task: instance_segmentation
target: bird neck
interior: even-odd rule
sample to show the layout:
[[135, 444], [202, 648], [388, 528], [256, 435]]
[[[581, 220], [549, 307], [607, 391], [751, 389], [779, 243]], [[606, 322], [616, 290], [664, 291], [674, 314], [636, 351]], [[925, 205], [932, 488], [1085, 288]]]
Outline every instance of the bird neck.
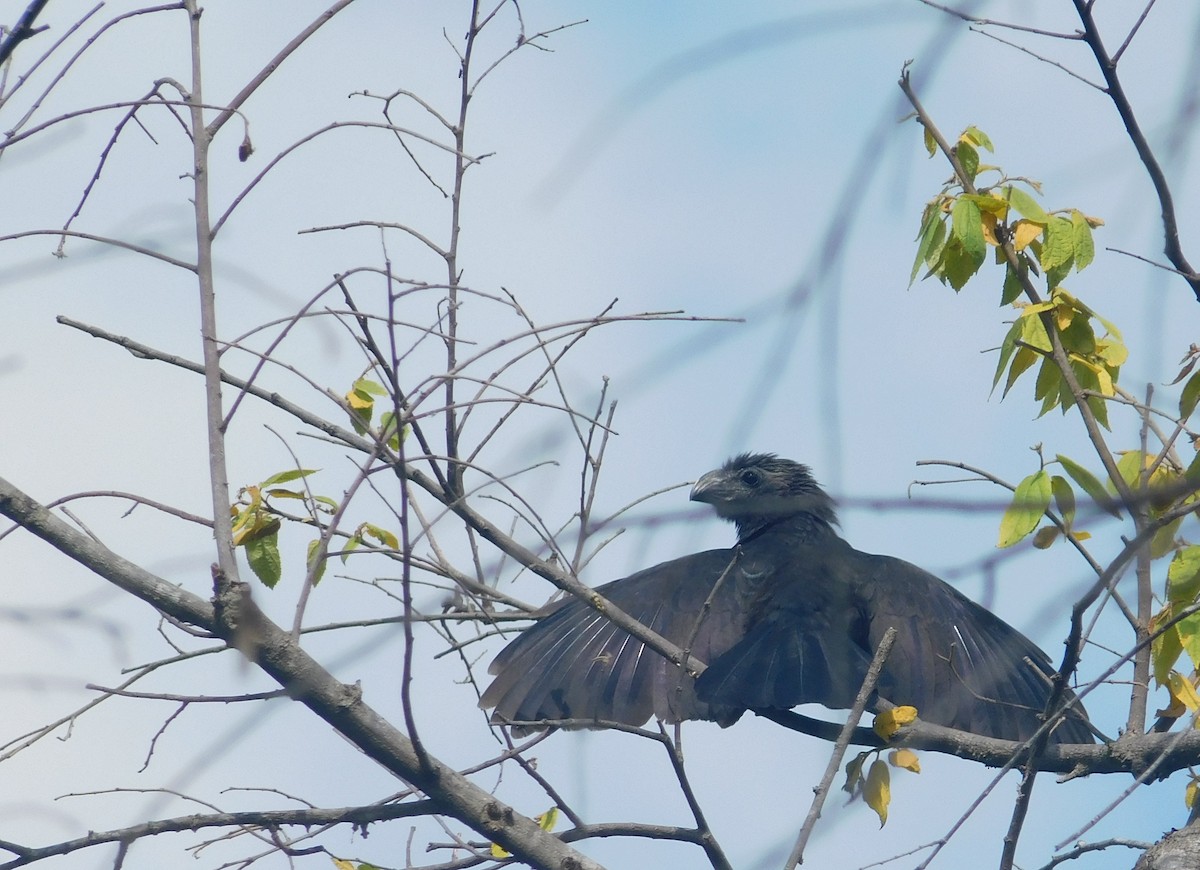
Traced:
[[738, 544], [744, 544], [767, 535], [786, 539], [799, 543], [811, 542], [832, 533], [832, 527], [826, 519], [809, 513], [801, 513], [783, 516], [751, 517], [739, 517], [734, 519], [738, 534]]

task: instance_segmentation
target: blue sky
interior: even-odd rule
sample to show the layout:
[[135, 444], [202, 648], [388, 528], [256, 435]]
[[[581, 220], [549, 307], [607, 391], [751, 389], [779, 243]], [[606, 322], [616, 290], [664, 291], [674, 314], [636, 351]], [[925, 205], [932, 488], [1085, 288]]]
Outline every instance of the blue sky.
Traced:
[[[920, 459], [960, 460], [1016, 481], [1038, 467], [1032, 444], [1088, 461], [1086, 442], [1074, 417], [1033, 419], [1032, 384], [989, 398], [994, 353], [1011, 313], [998, 307], [1000, 275], [989, 269], [959, 294], [930, 281], [907, 286], [920, 210], [949, 174], [942, 161], [928, 161], [895, 82], [908, 59], [925, 106], [948, 134], [975, 123], [996, 142], [995, 163], [1045, 183], [1046, 203], [1104, 217], [1096, 263], [1067, 287], [1123, 327], [1131, 352], [1125, 385], [1163, 384], [1195, 335], [1196, 305], [1184, 285], [1104, 245], [1160, 258], [1158, 207], [1111, 106], [1099, 92], [914, 0], [756, 4], [752, 10], [716, 2], [522, 4], [529, 31], [588, 18], [499, 67], [473, 103], [467, 152], [492, 154], [469, 174], [463, 225], [464, 281], [493, 292], [506, 287], [543, 323], [595, 313], [616, 297], [620, 313], [666, 310], [745, 322], [628, 324], [602, 329], [569, 357], [561, 374], [582, 407], [593, 406], [604, 375], [618, 407], [598, 505], [611, 512], [645, 493], [694, 479], [733, 452], [765, 449], [805, 461], [843, 502], [843, 533], [859, 548], [898, 555], [949, 578], [1058, 655], [1069, 603], [1087, 581], [1087, 568], [1060, 550], [1006, 554], [989, 585], [978, 568], [992, 557], [1003, 493], [975, 484], [914, 491], [992, 509], [865, 509], [863, 500], [902, 501], [913, 480], [955, 476], [915, 467]], [[61, 313], [193, 358], [198, 354], [194, 292], [185, 273], [74, 241], [60, 262], [45, 237], [0, 247], [0, 293], [6, 320], [0, 388], [7, 414], [3, 475], [44, 499], [89, 489], [134, 491], [206, 514], [201, 387], [194, 377], [133, 358], [53, 323]], [[368, 230], [297, 236], [297, 230], [367, 217], [441, 229], [446, 206], [379, 135], [347, 130], [314, 141], [267, 179], [224, 226], [218, 247], [222, 326], [232, 335], [295, 311], [336, 271], [381, 260], [380, 236]], [[288, 143], [333, 119], [374, 117], [375, 103], [349, 93], [407, 88], [451, 112], [456, 59], [443, 38], [463, 31], [460, 3], [359, 3], [335, 19], [245, 107], [257, 155], [244, 165], [233, 158], [242, 130], [227, 127], [212, 185], [223, 204]], [[5, 736], [71, 710], [85, 681], [116, 683], [120, 667], [162, 655], [144, 614], [33, 542], [10, 537], [2, 542], [7, 607], [55, 616], [4, 626], [4, 685], [23, 699]], [[684, 729], [689, 765], [712, 823], [737, 867], [778, 866], [804, 814], [828, 747], [750, 720], [724, 732], [704, 723]], [[396, 788], [313, 723], [282, 707], [267, 716], [196, 711], [167, 732], [150, 774], [178, 759], [173, 787], [198, 793], [266, 781], [266, 775], [232, 784], [205, 759], [236, 750], [325, 802], [374, 799]], [[59, 804], [47, 817], [44, 797], [82, 789], [77, 770], [95, 787], [147, 784], [134, 773], [160, 721], [127, 703], [82, 721], [70, 743], [38, 747], [9, 761], [0, 810], [46, 838], [133, 821], [148, 798]], [[883, 832], [863, 806], [828, 806], [809, 866], [862, 866], [939, 837], [991, 774], [963, 761], [924, 756], [921, 776], [896, 774], [893, 817]], [[125, 137], [79, 224], [185, 256], [191, 247], [183, 143], [162, 116], [152, 133]], [[614, 734], [557, 734], [537, 750], [541, 765], [591, 819], [684, 820], [660, 750]], [[63, 224], [112, 128], [109, 116], [64, 125], [37, 148], [11, 148], [0, 161], [5, 216], [0, 234]], [[181, 14], [133, 22], [89, 54], [46, 111], [140, 96], [158, 76], [188, 76]], [[1155, 144], [1166, 142], [1177, 116], [1198, 17], [1183, 0], [1160, 0], [1122, 62], [1127, 90]], [[205, 13], [209, 101], [221, 102], [322, 4], [213, 4]], [[203, 535], [148, 513], [88, 505], [87, 520], [115, 550], [203, 593], [210, 548]], [[452, 662], [438, 660], [418, 680], [435, 750], [466, 766], [494, 749]], [[732, 541], [732, 530], [699, 513], [693, 522], [632, 528], [597, 556], [583, 577], [595, 584], [665, 558]], [[552, 458], [565, 464], [529, 478], [547, 516], [569, 516], [577, 463], [560, 420], [536, 415], [490, 459], [509, 471]], [[1054, 843], [1105, 805], [1128, 781], [1097, 777], [1088, 782], [1040, 783], [1019, 861], [1040, 867]], [[399, 637], [379, 631], [348, 642], [313, 641], [385, 711], [394, 712]], [[1152, 838], [1185, 819], [1179, 779], [1141, 792], [1092, 835]], [[253, 483], [291, 461], [262, 423], [279, 420], [249, 409], [232, 435], [231, 478]], [[1006, 782], [940, 860], [943, 867], [998, 853], [1014, 782]], [[289, 357], [344, 389], [359, 362], [335, 331], [314, 329]], [[1061, 31], [1076, 28], [1068, 3], [978, 3], [979, 14]], [[641, 843], [601, 842], [594, 854], [618, 867], [650, 867], [695, 856]], [[188, 690], [250, 691], [265, 685], [238, 667], [187, 670]], [[321, 586], [314, 606], [322, 619], [346, 618], [371, 600], [351, 584]], [[386, 243], [398, 275], [437, 274], [432, 256], [395, 234]], [[1187, 240], [1197, 218], [1186, 149], [1169, 164]], [[1097, 79], [1081, 44], [1017, 36], [1017, 40]], [[539, 813], [544, 798], [510, 772], [498, 791], [524, 812]], [[480, 343], [505, 327], [484, 304], [465, 310]], [[1092, 702], [1093, 716], [1116, 732], [1123, 687]], [[59, 0], [43, 19], [59, 33], [85, 5]], [[687, 508], [683, 489], [640, 508], [641, 517]], [[1114, 443], [1136, 446], [1137, 420], [1114, 413]], [[296, 595], [284, 585], [265, 605], [286, 619]], [[1127, 9], [1098, 10], [1115, 35], [1132, 23]], [[1088, 858], [1087, 868], [1129, 866], [1128, 853]], [[344, 460], [302, 442], [334, 476]], [[535, 601], [550, 593], [529, 583], [515, 588]], [[429, 131], [428, 119], [408, 111], [404, 122]]]

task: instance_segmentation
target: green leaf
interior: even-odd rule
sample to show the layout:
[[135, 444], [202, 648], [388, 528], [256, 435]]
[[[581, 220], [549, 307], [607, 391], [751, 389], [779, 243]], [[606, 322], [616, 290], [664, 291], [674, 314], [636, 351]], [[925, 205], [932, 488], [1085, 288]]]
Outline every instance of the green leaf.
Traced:
[[1177, 551], [1168, 568], [1167, 577], [1167, 596], [1170, 603], [1185, 606], [1192, 604], [1200, 594], [1200, 546], [1190, 546]]
[[304, 500], [306, 497], [305, 493], [297, 491], [288, 490], [280, 488], [272, 488], [265, 494], [273, 498], [300, 500]]
[[856, 791], [862, 779], [862, 769], [865, 762], [870, 754], [868, 751], [863, 751], [849, 760], [846, 764], [844, 770], [846, 775], [846, 779], [841, 789], [847, 793], [853, 795]]
[[1019, 318], [1014, 321], [1001, 344], [998, 363], [994, 376], [992, 388], [993, 392], [1005, 370], [1009, 360], [1016, 349], [1016, 342], [1020, 336], [1022, 325]]
[[1085, 217], [1080, 211], [1073, 209], [1071, 213], [1071, 222], [1075, 255], [1076, 270], [1081, 271], [1085, 268], [1094, 260], [1095, 252], [1092, 229]]
[[1095, 475], [1069, 457], [1058, 453], [1056, 457], [1063, 470], [1080, 486], [1081, 490], [1087, 493], [1096, 504], [1120, 520], [1121, 516], [1121, 510]]
[[1001, 306], [1010, 304], [1020, 297], [1024, 290], [1024, 286], [1018, 274], [1010, 266], [1006, 268], [1002, 291]]
[[935, 254], [944, 241], [946, 233], [945, 223], [941, 211], [937, 208], [935, 203], [930, 203], [926, 208], [921, 229], [918, 235], [918, 244], [916, 256], [910, 275], [910, 287], [924, 263], [933, 263]]
[[1069, 529], [1073, 525], [1076, 509], [1076, 501], [1073, 489], [1065, 478], [1055, 474], [1051, 479], [1051, 487], [1056, 507], [1065, 526]]
[[1200, 667], [1200, 614], [1192, 614], [1179, 621], [1175, 627], [1183, 648], [1187, 653], [1193, 668]]
[[1182, 391], [1179, 402], [1180, 416], [1184, 421], [1193, 413], [1200, 398], [1200, 371], [1196, 371], [1187, 381]]
[[955, 151], [958, 161], [964, 172], [967, 181], [973, 182], [978, 172], [979, 162], [979, 156], [975, 147], [961, 138], [955, 147]]
[[1087, 356], [1094, 354], [1096, 349], [1096, 342], [1094, 332], [1088, 318], [1080, 314], [1076, 314], [1065, 329], [1060, 329], [1060, 338], [1065, 348], [1069, 351]]
[[328, 563], [326, 559], [322, 559], [314, 571], [314, 563], [320, 551], [320, 539], [308, 542], [306, 553], [306, 570], [312, 574], [312, 580], [314, 588], [319, 583], [323, 576]]
[[1006, 397], [1018, 378], [1042, 357], [1039, 354], [1027, 347], [1019, 347], [1010, 366], [1004, 390], [1002, 394], [1002, 399]]
[[1049, 505], [1052, 492], [1050, 475], [1043, 469], [1027, 477], [1017, 486], [1012, 502], [1001, 520], [998, 547], [1003, 548], [1012, 546], [1030, 534], [1037, 526]]
[[1060, 371], [1050, 358], [1043, 360], [1036, 382], [1034, 398], [1043, 403], [1038, 415], [1039, 417], [1044, 415], [1058, 405], [1065, 384]]
[[[1178, 622], [1175, 626], [1159, 634], [1152, 642], [1152, 658], [1153, 672], [1156, 682], [1161, 686], [1166, 684], [1168, 676], [1183, 651]], [[1150, 627], [1152, 631], [1156, 631], [1159, 625], [1169, 620], [1173, 615], [1171, 607], [1167, 607], [1152, 619]]]
[[1055, 215], [1047, 224], [1043, 236], [1043, 243], [1039, 259], [1043, 271], [1048, 273], [1052, 270], [1060, 268], [1071, 262], [1074, 256], [1074, 240], [1071, 222], [1064, 218]]
[[1151, 559], [1158, 559], [1176, 550], [1176, 535], [1183, 518], [1179, 517], [1157, 531], [1152, 538], [1149, 547]]
[[982, 216], [979, 206], [969, 199], [959, 197], [952, 210], [952, 235], [960, 243], [965, 254], [972, 260], [977, 260], [976, 269], [983, 263], [986, 251], [986, 244], [982, 230]]
[[[1117, 463], [1118, 470], [1122, 478], [1131, 490], [1138, 490], [1141, 486], [1141, 476], [1146, 467], [1145, 455], [1139, 450], [1130, 450], [1121, 453]], [[1110, 489], [1115, 493], [1115, 486], [1109, 484]]]
[[376, 396], [384, 396], [388, 395], [387, 390], [380, 384], [372, 380], [364, 378], [360, 378], [354, 382], [352, 389], [356, 392], [360, 392]]
[[1050, 217], [1033, 198], [1023, 190], [1014, 186], [1009, 186], [1007, 190], [1009, 202], [1021, 215], [1032, 222], [1044, 225], [1049, 223]]
[[306, 477], [317, 472], [319, 469], [293, 469], [288, 471], [280, 472], [269, 477], [261, 483], [261, 487], [267, 487], [276, 484], [289, 482], [298, 479]]
[[248, 562], [253, 572], [267, 588], [273, 589], [281, 578], [281, 559], [278, 547], [278, 533], [254, 538], [245, 542], [245, 550]]
[[970, 255], [964, 248], [960, 240], [952, 236], [943, 248], [941, 257], [935, 269], [936, 274], [956, 291], [961, 290], [970, 279], [978, 270], [982, 262], [982, 258]]

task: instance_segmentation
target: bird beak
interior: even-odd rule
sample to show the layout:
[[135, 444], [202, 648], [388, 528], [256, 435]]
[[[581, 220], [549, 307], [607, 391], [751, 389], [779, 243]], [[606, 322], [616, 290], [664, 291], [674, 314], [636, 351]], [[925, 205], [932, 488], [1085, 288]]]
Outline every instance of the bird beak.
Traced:
[[689, 500], [713, 504], [726, 496], [726, 478], [723, 472], [718, 469], [704, 474], [694, 485]]

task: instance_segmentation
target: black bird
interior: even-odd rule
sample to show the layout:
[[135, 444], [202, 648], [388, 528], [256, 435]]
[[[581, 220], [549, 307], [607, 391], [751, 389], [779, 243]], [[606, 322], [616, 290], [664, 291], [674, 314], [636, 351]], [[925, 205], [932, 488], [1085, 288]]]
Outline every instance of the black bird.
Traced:
[[[878, 696], [892, 703], [915, 706], [924, 721], [1000, 739], [1025, 740], [1040, 726], [1054, 671], [1047, 656], [1025, 636], [933, 575], [899, 559], [856, 551], [836, 534], [834, 502], [818, 487], [807, 466], [768, 454], [743, 454], [699, 478], [690, 499], [708, 503], [737, 526], [738, 545], [678, 558], [599, 587], [598, 591], [625, 612], [709, 665], [696, 680], [577, 598], [563, 602], [503, 649], [489, 668], [495, 679], [479, 701], [497, 723], [571, 719], [576, 728], [608, 720], [638, 727], [654, 715], [667, 722], [698, 719], [730, 725], [748, 709], [786, 709], [812, 701], [834, 709], [851, 707], [877, 645], [890, 626], [899, 632], [876, 687]], [[1078, 704], [1051, 736], [1051, 743], [1092, 743], [1092, 730]]]

